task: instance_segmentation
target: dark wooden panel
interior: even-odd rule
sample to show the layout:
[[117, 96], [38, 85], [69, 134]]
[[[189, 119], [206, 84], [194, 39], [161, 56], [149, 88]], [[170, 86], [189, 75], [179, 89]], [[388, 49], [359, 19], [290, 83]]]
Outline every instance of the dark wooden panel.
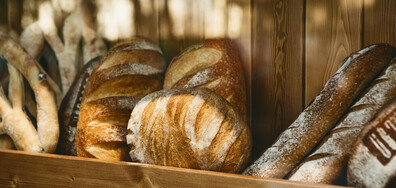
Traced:
[[22, 8], [22, 0], [8, 0], [8, 22], [9, 28], [15, 31], [19, 34], [22, 32], [21, 23], [21, 18], [23, 9]]
[[253, 44], [252, 55], [252, 100], [253, 118], [252, 127], [254, 148], [253, 155], [255, 157], [274, 142], [278, 135], [292, 123], [301, 111], [303, 107], [303, 47], [303, 13], [304, 7], [303, 0], [295, 0], [291, 1], [283, 0], [253, 0], [252, 30], [253, 34], [252, 38]]
[[8, 5], [7, 4], [7, 0], [0, 0], [0, 26], [3, 27], [7, 25], [8, 21], [8, 13], [7, 9]]
[[305, 103], [306, 106], [313, 100], [323, 87], [327, 81], [339, 67], [342, 63], [344, 58], [354, 51], [355, 51], [361, 48], [361, 16], [363, 0], [355, 0], [351, 1], [347, 0], [306, 0], [306, 55]]
[[157, 8], [158, 0], [133, 0], [135, 8], [135, 21], [136, 33], [138, 36], [142, 36], [151, 39], [154, 43], [158, 44], [159, 42], [158, 16], [158, 12]]
[[364, 46], [366, 46], [375, 43], [389, 43], [396, 46], [396, 0], [364, 0]]

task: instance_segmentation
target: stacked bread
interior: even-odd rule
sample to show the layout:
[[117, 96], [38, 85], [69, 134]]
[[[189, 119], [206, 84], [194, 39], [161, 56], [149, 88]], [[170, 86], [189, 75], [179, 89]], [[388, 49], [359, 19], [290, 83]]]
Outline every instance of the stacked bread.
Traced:
[[396, 56], [396, 49], [390, 45], [382, 44], [377, 44], [365, 48], [346, 58], [341, 68], [329, 79], [324, 88], [315, 99], [286, 130], [282, 133], [274, 144], [264, 152], [260, 158], [245, 170], [244, 174], [263, 177], [281, 178], [288, 177], [292, 180], [321, 183], [332, 183], [339, 177], [346, 165], [349, 152], [358, 135], [365, 125], [381, 107], [388, 103], [396, 94], [396, 69], [395, 61], [390, 61]]

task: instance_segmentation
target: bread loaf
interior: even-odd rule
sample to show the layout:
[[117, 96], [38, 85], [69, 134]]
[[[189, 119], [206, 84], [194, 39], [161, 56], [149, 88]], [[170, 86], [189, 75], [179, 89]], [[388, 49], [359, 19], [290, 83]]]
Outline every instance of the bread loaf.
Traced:
[[383, 187], [396, 187], [396, 96], [364, 129], [358, 138], [353, 148], [348, 162], [347, 175], [348, 184], [353, 186], [360, 187], [380, 188]]
[[93, 71], [86, 86], [82, 99], [79, 118], [77, 126], [76, 145], [78, 156], [91, 157], [107, 160], [128, 160], [128, 147], [126, 143], [126, 127], [133, 108], [138, 101], [147, 94], [161, 89], [163, 82], [163, 74], [166, 66], [160, 49], [146, 39], [137, 38], [130, 41], [123, 42], [110, 49], [108, 53], [103, 57]]
[[133, 161], [161, 165], [219, 171], [236, 173], [243, 170], [249, 159], [251, 148], [251, 134], [249, 128], [243, 120], [239, 112], [233, 107], [223, 98], [207, 88], [191, 88], [187, 89], [174, 89], [162, 90], [146, 96], [137, 104], [131, 115], [128, 125], [127, 143], [131, 146], [130, 156]]
[[92, 72], [101, 57], [96, 57], [87, 63], [81, 70], [77, 75], [70, 88], [63, 99], [59, 109], [58, 113], [60, 128], [60, 132], [58, 144], [56, 152], [60, 154], [76, 156], [76, 145], [75, 141], [76, 133], [78, 118], [80, 111], [81, 102], [85, 87]]
[[367, 86], [388, 64], [391, 59], [395, 56], [396, 52], [395, 48], [389, 45], [383, 44], [377, 44], [365, 48], [353, 54], [344, 60], [342, 67], [329, 79], [320, 93], [315, 99], [284, 132], [280, 135], [275, 143], [263, 153], [261, 157], [245, 170], [244, 174], [263, 177], [282, 178], [296, 166], [315, 146], [336, 123], [356, 98]]
[[164, 84], [164, 89], [175, 88], [182, 88], [205, 87], [210, 89], [223, 97], [239, 110], [242, 114], [245, 120], [247, 116], [246, 91], [243, 72], [239, 57], [236, 48], [232, 43], [231, 40], [225, 39], [206, 39], [202, 45], [193, 46], [188, 49], [179, 56], [173, 59], [166, 72]]
[[317, 183], [325, 183], [329, 184], [334, 182], [342, 173], [346, 166], [349, 153], [353, 145], [363, 128], [365, 124], [369, 122], [379, 110], [382, 107], [391, 101], [394, 96], [396, 96], [396, 59], [394, 59], [387, 68], [383, 71], [379, 77], [374, 80], [361, 96], [346, 113], [341, 120], [324, 139], [316, 150], [306, 158], [302, 162], [294, 171], [290, 177], [289, 180]]

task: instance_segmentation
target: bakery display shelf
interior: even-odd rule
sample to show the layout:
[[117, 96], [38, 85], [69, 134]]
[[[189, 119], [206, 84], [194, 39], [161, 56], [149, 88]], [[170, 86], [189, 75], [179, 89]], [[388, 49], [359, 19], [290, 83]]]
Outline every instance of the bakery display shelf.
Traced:
[[341, 186], [302, 183], [279, 179], [265, 178], [260, 178], [235, 174], [180, 168], [153, 165], [128, 162], [111, 162], [94, 159], [52, 154], [31, 153], [22, 151], [4, 150], [0, 150], [0, 187], [84, 187], [255, 187], [288, 188], [336, 188]]

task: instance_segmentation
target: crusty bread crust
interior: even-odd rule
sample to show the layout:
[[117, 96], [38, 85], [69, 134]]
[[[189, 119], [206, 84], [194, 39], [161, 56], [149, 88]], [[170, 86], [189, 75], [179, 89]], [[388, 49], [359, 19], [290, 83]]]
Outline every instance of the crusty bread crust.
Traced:
[[171, 166], [228, 172], [236, 173], [242, 171], [246, 165], [249, 159], [251, 148], [251, 134], [249, 128], [237, 110], [233, 107], [222, 97], [207, 88], [190, 88], [188, 89], [167, 89], [156, 92], [146, 96], [137, 104], [131, 115], [128, 125], [127, 143], [131, 146], [130, 156], [133, 161], [167, 166]]
[[368, 125], [364, 129], [359, 136], [353, 147], [351, 154], [348, 161], [347, 174], [348, 185], [359, 187], [381, 188], [386, 187], [395, 187], [396, 185], [395, 181], [396, 177], [396, 100], [395, 94], [393, 100], [386, 105]]
[[76, 145], [75, 141], [76, 133], [78, 118], [80, 111], [81, 102], [85, 87], [92, 72], [95, 67], [99, 61], [101, 57], [96, 57], [87, 63], [82, 69], [79, 73], [68, 91], [63, 99], [58, 112], [60, 127], [60, 133], [59, 140], [56, 152], [60, 154], [76, 156], [77, 154], [76, 149]]
[[202, 45], [193, 46], [188, 49], [179, 56], [173, 59], [166, 72], [164, 84], [164, 89], [175, 88], [182, 88], [205, 87], [210, 89], [223, 97], [240, 111], [246, 122], [247, 114], [246, 91], [243, 71], [235, 45], [229, 39], [206, 39]]
[[344, 60], [342, 67], [330, 78], [320, 93], [315, 99], [284, 132], [280, 135], [275, 143], [263, 153], [263, 155], [252, 165], [245, 170], [244, 174], [263, 177], [282, 178], [296, 166], [315, 146], [336, 123], [357, 97], [388, 64], [391, 59], [395, 56], [396, 52], [395, 48], [389, 45], [383, 44], [376, 44], [365, 48], [353, 54]]
[[153, 48], [153, 44], [149, 40], [138, 38], [127, 42], [123, 42], [110, 49], [108, 53], [103, 57], [93, 71], [88, 81], [83, 95], [77, 127], [76, 146], [78, 156], [99, 158], [100, 159], [117, 161], [120, 160], [129, 160], [128, 147], [125, 140], [127, 123], [133, 108], [140, 99], [150, 93], [162, 89], [163, 75], [166, 65], [159, 50]]
[[365, 126], [383, 106], [389, 103], [396, 94], [396, 59], [394, 59], [386, 69], [381, 74], [378, 78], [376, 78], [347, 112], [339, 123], [331, 131], [328, 136], [326, 136], [317, 149], [305, 159], [300, 164], [294, 171], [290, 177], [289, 180], [317, 183], [323, 183], [330, 184], [337, 180], [342, 173], [346, 166], [348, 157], [352, 147], [360, 133]]

